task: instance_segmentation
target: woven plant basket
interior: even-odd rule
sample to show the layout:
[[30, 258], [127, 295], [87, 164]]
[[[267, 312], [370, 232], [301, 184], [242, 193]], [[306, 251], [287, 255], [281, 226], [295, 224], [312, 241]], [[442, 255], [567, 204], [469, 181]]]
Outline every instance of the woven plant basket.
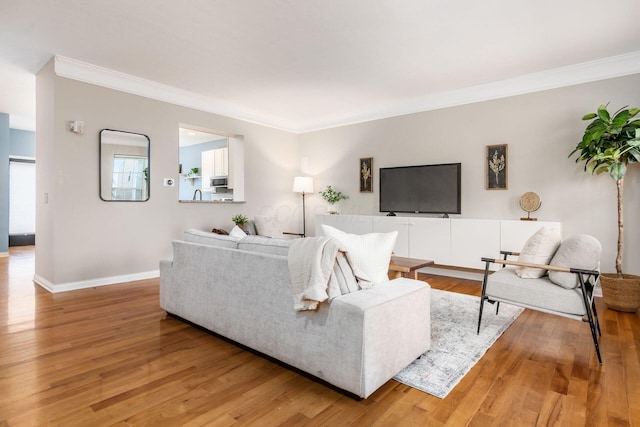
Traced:
[[600, 280], [604, 301], [608, 308], [618, 311], [635, 313], [640, 306], [640, 276], [624, 274], [622, 278], [618, 278], [616, 274], [600, 274]]

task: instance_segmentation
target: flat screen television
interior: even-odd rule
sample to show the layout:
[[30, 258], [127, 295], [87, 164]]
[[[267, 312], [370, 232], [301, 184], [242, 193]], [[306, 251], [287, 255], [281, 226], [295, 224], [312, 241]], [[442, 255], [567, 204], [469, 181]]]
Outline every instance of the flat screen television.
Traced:
[[450, 164], [443, 164], [397, 167], [380, 168], [379, 180], [380, 212], [428, 213], [437, 214], [461, 214], [461, 163], [452, 163]]

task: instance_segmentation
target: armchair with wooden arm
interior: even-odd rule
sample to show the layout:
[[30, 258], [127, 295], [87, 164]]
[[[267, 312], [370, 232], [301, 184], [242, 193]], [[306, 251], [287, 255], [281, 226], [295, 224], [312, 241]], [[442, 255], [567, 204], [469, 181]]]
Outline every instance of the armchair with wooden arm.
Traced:
[[[598, 338], [601, 334], [593, 292], [599, 276], [600, 243], [592, 236], [580, 235], [577, 243], [575, 237], [562, 244], [570, 245], [563, 253], [570, 253], [570, 258], [577, 260], [576, 267], [566, 266], [561, 262], [555, 262], [556, 257], [547, 265], [534, 264], [506, 259], [508, 255], [518, 255], [512, 252], [502, 253], [504, 259], [482, 258], [485, 265], [478, 321], [478, 334], [480, 330], [483, 310], [485, 302], [497, 303], [496, 314], [498, 310], [500, 302], [506, 303], [589, 323], [598, 361], [602, 365]], [[537, 278], [522, 278], [517, 275], [515, 267], [539, 268], [548, 271], [550, 275]], [[501, 264], [504, 268], [490, 274], [491, 263]], [[580, 253], [580, 243], [585, 243], [585, 254]], [[597, 269], [581, 268], [586, 265], [595, 265]], [[556, 254], [561, 252], [562, 247]]]

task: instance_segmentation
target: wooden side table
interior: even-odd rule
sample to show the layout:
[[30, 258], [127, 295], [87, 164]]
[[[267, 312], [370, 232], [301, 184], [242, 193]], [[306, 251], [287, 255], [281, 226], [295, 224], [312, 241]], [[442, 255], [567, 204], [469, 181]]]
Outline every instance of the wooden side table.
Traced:
[[390, 261], [389, 270], [394, 271], [395, 273], [395, 278], [406, 277], [418, 280], [417, 279], [417, 270], [434, 264], [434, 261], [430, 260], [417, 259], [411, 258], [392, 256]]

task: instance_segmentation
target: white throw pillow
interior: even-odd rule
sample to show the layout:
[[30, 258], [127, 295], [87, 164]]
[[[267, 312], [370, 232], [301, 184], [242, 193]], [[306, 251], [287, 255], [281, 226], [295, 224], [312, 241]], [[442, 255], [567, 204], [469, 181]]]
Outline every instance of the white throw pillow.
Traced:
[[229, 236], [237, 238], [242, 238], [246, 236], [246, 233], [237, 225], [233, 227], [229, 234]]
[[[548, 265], [559, 246], [561, 242], [561, 237], [558, 231], [549, 227], [542, 227], [528, 239], [520, 253], [518, 261], [528, 263]], [[525, 267], [518, 266], [515, 273], [522, 278], [538, 278], [542, 277], [546, 274], [547, 270], [545, 269]]]
[[257, 216], [254, 219], [254, 223], [256, 228], [257, 234], [261, 236], [274, 237], [282, 237], [281, 229], [279, 227], [275, 217]]
[[330, 237], [340, 242], [341, 250], [348, 252], [350, 260], [365, 274], [372, 284], [377, 284], [388, 280], [388, 272], [391, 255], [394, 248], [398, 233], [396, 230], [389, 233], [373, 233], [361, 235], [349, 234], [328, 225], [322, 225], [323, 232], [325, 236]]
[[[574, 268], [589, 270], [599, 270], [600, 259], [601, 255], [601, 244], [597, 239], [589, 235], [582, 234], [568, 239], [563, 242], [551, 260], [550, 265], [554, 266]], [[579, 285], [577, 274], [564, 272], [549, 271], [549, 278], [551, 282], [564, 288], [571, 289], [578, 287]]]

